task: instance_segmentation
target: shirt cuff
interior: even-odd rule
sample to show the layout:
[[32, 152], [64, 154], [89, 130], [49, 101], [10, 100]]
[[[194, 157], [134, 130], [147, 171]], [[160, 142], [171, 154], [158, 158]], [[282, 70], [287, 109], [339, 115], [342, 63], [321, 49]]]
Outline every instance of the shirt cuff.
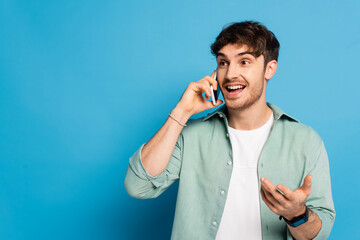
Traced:
[[311, 209], [312, 211], [318, 215], [322, 223], [321, 229], [320, 230], [316, 237], [315, 236], [314, 240], [320, 240], [327, 239], [329, 236], [331, 232], [332, 227], [334, 222], [334, 218], [328, 213], [318, 209]]
[[164, 183], [165, 179], [165, 174], [166, 170], [165, 170], [160, 174], [156, 176], [152, 176], [151, 174], [147, 172], [141, 160], [141, 152], [145, 144], [145, 143], [141, 145], [141, 146], [133, 155], [130, 159], [129, 163], [131, 168], [138, 177], [144, 180], [147, 180], [151, 182], [156, 188], [160, 186]]

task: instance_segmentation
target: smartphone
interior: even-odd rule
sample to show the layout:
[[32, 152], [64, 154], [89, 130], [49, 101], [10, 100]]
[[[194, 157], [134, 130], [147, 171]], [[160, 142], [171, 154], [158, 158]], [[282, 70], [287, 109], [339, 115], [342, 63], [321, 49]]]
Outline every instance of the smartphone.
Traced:
[[[212, 101], [213, 105], [216, 105], [217, 99], [218, 101], [219, 93], [220, 93], [219, 86], [218, 86], [217, 90], [214, 90], [212, 85], [211, 84], [211, 89]], [[214, 78], [217, 82], [217, 69], [214, 76]]]

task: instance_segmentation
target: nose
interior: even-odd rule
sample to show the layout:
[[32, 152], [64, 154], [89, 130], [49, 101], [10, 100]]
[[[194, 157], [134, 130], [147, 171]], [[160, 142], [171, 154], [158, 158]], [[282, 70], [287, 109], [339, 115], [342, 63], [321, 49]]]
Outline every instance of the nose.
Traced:
[[227, 78], [229, 80], [234, 80], [238, 78], [239, 78], [239, 77], [241, 73], [241, 69], [237, 66], [235, 65], [237, 64], [229, 64], [229, 66], [228, 66], [225, 78]]

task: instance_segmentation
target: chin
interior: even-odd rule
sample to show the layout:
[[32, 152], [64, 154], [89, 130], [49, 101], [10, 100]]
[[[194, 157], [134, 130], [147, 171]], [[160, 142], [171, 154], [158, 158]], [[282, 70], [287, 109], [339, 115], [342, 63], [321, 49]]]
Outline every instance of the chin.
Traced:
[[228, 109], [232, 110], [241, 111], [249, 108], [255, 104], [255, 103], [259, 101], [260, 98], [256, 98], [258, 99], [244, 99], [230, 100], [226, 100], [225, 98], [225, 103]]

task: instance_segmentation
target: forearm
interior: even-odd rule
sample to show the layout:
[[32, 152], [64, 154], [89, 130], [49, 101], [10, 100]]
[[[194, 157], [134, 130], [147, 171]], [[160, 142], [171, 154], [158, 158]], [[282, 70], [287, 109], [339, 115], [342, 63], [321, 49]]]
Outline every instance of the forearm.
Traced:
[[[148, 143], [146, 143], [142, 150], [141, 155], [141, 160], [144, 167], [149, 174], [153, 176], [156, 176], [162, 173], [166, 168], [168, 164], [175, 147], [178, 138], [183, 128], [180, 124], [175, 121], [169, 117], [161, 128]], [[171, 115], [176, 119], [182, 123], [186, 123], [190, 116], [190, 115], [181, 110], [179, 107], [175, 107], [171, 112]]]
[[309, 217], [307, 222], [295, 228], [292, 227], [288, 225], [289, 230], [291, 234], [294, 238], [298, 240], [307, 239], [312, 239], [316, 237], [316, 236], [319, 232], [322, 226], [321, 220], [320, 219], [318, 215], [309, 209]]

